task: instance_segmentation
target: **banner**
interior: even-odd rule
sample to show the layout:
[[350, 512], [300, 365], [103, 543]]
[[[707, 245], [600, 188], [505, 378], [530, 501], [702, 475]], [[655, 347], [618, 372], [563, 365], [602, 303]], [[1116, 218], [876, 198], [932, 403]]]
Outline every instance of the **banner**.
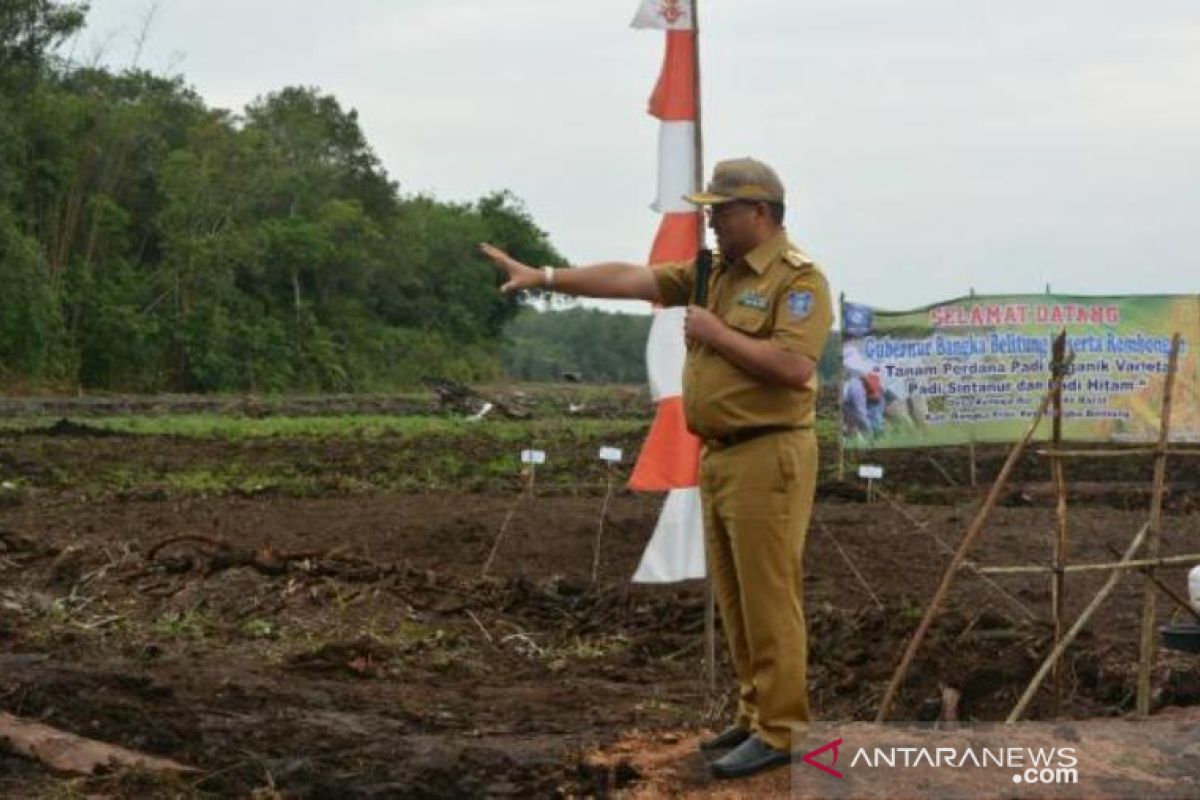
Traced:
[[[1196, 346], [1200, 336], [1200, 296], [1184, 295], [1108, 297], [1045, 295], [969, 296], [912, 311], [894, 312], [848, 302], [842, 304], [843, 370], [840, 399], [843, 441], [849, 450], [1014, 442], [1024, 434], [1049, 386], [1052, 340], [1065, 328], [1074, 363], [1064, 383], [1063, 439], [1077, 442], [1140, 443], [1155, 441], [1159, 434], [1161, 406], [1172, 335], [1179, 332], [1183, 340], [1174, 392], [1170, 439], [1177, 442], [1200, 442], [1200, 387]], [[1051, 428], [1048, 414], [1035, 438], [1048, 439]]]

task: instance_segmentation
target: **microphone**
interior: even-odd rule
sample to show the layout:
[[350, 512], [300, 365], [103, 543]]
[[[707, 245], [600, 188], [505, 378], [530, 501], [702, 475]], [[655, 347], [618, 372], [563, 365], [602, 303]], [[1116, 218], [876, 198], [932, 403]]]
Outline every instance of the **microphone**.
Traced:
[[696, 263], [694, 301], [695, 305], [706, 308], [708, 299], [708, 286], [713, 260], [713, 250], [706, 248], [702, 248], [697, 252]]

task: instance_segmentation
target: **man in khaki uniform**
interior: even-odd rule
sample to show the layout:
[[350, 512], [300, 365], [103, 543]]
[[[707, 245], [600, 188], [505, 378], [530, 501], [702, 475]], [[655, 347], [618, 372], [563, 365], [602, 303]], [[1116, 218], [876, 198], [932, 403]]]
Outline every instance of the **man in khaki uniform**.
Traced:
[[508, 276], [503, 292], [539, 287], [591, 297], [636, 298], [668, 306], [688, 305], [685, 332], [689, 343], [682, 387], [687, 427], [704, 441], [700, 479], [708, 562], [739, 686], [739, 705], [735, 724], [701, 747], [711, 751], [730, 749], [711, 766], [719, 777], [741, 777], [789, 761], [793, 727], [809, 719], [806, 676], [807, 644], [802, 602], [802, 557], [817, 476], [817, 443], [813, 429], [817, 386], [816, 367], [833, 321], [828, 282], [812, 260], [788, 240], [783, 224], [785, 194], [781, 181], [769, 167], [750, 158], [720, 162], [706, 191], [686, 198], [706, 208], [719, 248], [708, 281], [706, 307], [696, 306], [696, 263], [667, 264], [653, 270], [629, 264], [602, 264], [567, 270], [533, 269], [486, 244], [480, 247]]

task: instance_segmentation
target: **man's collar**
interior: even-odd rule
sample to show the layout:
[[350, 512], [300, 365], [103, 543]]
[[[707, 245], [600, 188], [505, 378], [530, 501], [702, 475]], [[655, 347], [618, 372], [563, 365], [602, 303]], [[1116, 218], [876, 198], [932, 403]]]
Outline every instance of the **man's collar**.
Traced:
[[786, 230], [782, 228], [771, 237], [757, 246], [742, 259], [760, 276], [787, 246], [787, 237]]

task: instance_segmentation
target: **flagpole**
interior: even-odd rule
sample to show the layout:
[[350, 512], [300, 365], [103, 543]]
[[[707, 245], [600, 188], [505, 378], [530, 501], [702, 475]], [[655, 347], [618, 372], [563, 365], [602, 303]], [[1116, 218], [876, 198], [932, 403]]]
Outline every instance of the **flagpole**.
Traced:
[[[704, 179], [703, 134], [703, 123], [701, 88], [700, 27], [698, 10], [699, 0], [691, 0], [692, 22], [694, 30], [694, 87], [695, 107], [694, 140], [695, 149], [694, 178], [695, 191], [702, 191]], [[703, 216], [701, 214], [697, 237], [697, 251], [704, 249], [706, 242]]]
[[[692, 14], [694, 66], [693, 72], [694, 82], [695, 117], [694, 124], [694, 190], [699, 191], [703, 190], [704, 171], [701, 79], [699, 0], [690, 0]], [[715, 694], [717, 682], [716, 677], [716, 605], [715, 590], [710, 567], [706, 579], [705, 635], [706, 653], [706, 672], [710, 694]], [[696, 211], [699, 217], [697, 228], [697, 254], [706, 247], [705, 222], [701, 211]]]

